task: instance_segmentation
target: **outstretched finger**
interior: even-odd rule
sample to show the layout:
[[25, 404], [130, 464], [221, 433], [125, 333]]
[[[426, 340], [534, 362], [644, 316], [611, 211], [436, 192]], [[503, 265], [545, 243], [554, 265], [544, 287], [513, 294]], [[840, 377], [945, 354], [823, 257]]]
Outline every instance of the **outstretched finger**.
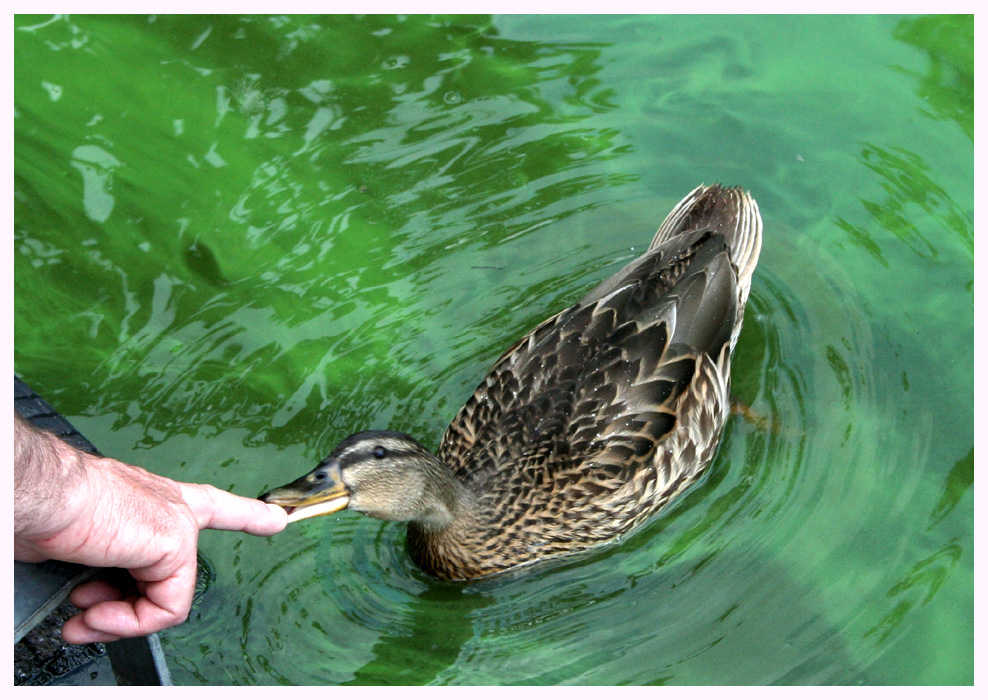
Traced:
[[209, 485], [197, 484], [179, 483], [183, 498], [197, 519], [200, 529], [208, 529], [243, 531], [249, 534], [265, 536], [281, 532], [287, 524], [287, 513], [283, 508], [254, 499], [236, 495]]

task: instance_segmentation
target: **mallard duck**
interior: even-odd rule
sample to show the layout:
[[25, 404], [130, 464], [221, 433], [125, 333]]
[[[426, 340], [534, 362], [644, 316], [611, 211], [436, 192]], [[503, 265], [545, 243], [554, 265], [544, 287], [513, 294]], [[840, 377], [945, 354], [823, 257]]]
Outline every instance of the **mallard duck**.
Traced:
[[461, 580], [481, 578], [541, 559], [606, 543], [638, 526], [696, 480], [711, 461], [729, 410], [730, 365], [761, 244], [762, 224], [756, 202], [742, 189], [713, 186], [696, 188], [672, 210], [655, 235], [648, 251], [568, 308], [548, 319], [511, 346], [499, 359], [447, 429], [435, 456], [409, 435], [379, 429], [346, 437], [309, 475], [260, 496], [264, 501], [285, 506], [292, 521], [348, 509], [383, 520], [407, 521], [407, 548], [416, 565], [439, 579]]

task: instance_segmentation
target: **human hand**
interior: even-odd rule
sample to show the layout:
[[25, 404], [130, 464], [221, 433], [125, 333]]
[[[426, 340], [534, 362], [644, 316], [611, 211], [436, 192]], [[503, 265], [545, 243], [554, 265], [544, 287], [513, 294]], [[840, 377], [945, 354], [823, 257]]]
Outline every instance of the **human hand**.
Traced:
[[22, 492], [15, 497], [15, 558], [24, 561], [40, 561], [48, 558], [97, 566], [126, 568], [136, 581], [137, 595], [128, 596], [105, 581], [92, 581], [75, 588], [69, 599], [84, 612], [66, 621], [61, 634], [68, 643], [109, 642], [123, 637], [142, 636], [178, 624], [187, 618], [195, 589], [197, 534], [204, 528], [241, 531], [256, 535], [272, 535], [284, 529], [288, 520], [284, 509], [230, 493], [208, 485], [177, 482], [112, 459], [98, 457], [75, 450], [50, 435], [34, 431], [48, 441], [63, 469], [57, 476], [65, 481], [62, 499], [46, 497], [41, 505], [47, 516], [24, 525]]

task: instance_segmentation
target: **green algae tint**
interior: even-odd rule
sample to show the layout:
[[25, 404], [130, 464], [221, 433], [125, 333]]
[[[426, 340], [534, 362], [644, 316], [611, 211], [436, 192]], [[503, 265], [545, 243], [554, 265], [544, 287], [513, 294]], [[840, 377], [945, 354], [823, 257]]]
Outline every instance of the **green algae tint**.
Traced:
[[188, 623], [162, 634], [172, 673], [182, 684], [971, 684], [973, 679], [973, 19], [969, 17], [127, 17], [15, 18], [15, 370], [108, 454], [171, 477], [255, 495], [310, 469], [338, 440], [359, 429], [391, 427], [434, 445], [493, 360], [516, 339], [642, 252], [670, 207], [701, 181], [743, 185], [756, 197], [765, 222], [764, 245], [734, 363], [734, 394], [739, 403], [708, 475], [649, 525], [612, 546], [478, 584], [439, 584], [413, 568], [403, 550], [404, 528], [346, 512], [301, 523], [270, 539], [205, 531], [200, 545], [218, 577]]

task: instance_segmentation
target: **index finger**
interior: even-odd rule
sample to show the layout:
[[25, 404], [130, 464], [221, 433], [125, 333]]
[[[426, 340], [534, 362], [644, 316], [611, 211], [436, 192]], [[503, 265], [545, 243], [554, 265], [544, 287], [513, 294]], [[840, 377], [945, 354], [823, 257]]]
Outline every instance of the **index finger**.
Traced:
[[255, 499], [239, 496], [206, 484], [179, 483], [183, 498], [195, 516], [200, 529], [209, 529], [243, 531], [249, 534], [263, 536], [272, 535], [282, 531], [287, 526], [287, 512], [279, 506], [265, 503]]

